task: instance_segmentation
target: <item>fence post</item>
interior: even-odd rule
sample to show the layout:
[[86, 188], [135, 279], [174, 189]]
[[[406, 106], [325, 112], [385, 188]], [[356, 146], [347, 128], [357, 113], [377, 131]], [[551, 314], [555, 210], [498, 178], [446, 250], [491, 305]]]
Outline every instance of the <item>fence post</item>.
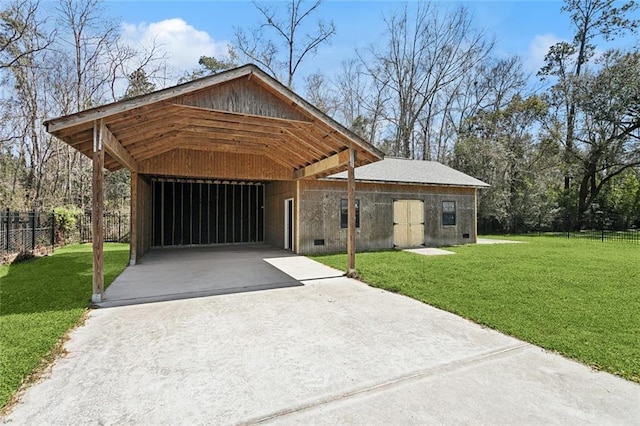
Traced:
[[10, 223], [11, 221], [10, 210], [8, 207], [6, 210], [6, 219], [7, 223], [6, 228], [6, 251], [9, 252], [10, 248], [10, 227], [11, 229]]
[[604, 242], [604, 228], [602, 228], [601, 233], [601, 242]]
[[55, 233], [56, 225], [55, 216], [55, 212], [56, 211], [52, 210], [51, 217], [51, 244], [52, 248], [55, 247]]
[[78, 215], [78, 222], [79, 226], [78, 227], [79, 233], [80, 243], [86, 243], [86, 235], [84, 227], [85, 227], [85, 217], [86, 213], [83, 209]]
[[36, 212], [33, 208], [30, 213], [31, 236], [31, 250], [35, 250], [36, 223]]
[[11, 234], [10, 236], [11, 230], [11, 212], [12, 211], [7, 208], [7, 252], [9, 252], [11, 248]]

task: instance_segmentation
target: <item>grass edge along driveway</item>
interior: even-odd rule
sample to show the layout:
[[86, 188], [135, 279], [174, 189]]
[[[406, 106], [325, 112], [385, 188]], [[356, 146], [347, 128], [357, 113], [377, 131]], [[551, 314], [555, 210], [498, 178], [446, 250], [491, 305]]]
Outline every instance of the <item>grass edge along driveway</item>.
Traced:
[[[82, 322], [91, 298], [92, 288], [92, 244], [75, 244], [58, 249], [51, 256], [0, 266], [0, 408], [10, 403], [15, 392], [54, 359], [61, 349], [60, 343], [68, 331]], [[104, 266], [105, 286], [109, 285], [126, 267], [129, 255], [129, 244], [105, 243]]]
[[[526, 244], [474, 245], [447, 247], [457, 255], [449, 256], [425, 256], [399, 251], [361, 253], [357, 254], [357, 267], [362, 280], [375, 287], [402, 294], [456, 314], [478, 323], [632, 381], [640, 382], [640, 246], [627, 243], [572, 240], [555, 237], [518, 237]], [[346, 261], [346, 255], [313, 256], [313, 259], [343, 271]]]

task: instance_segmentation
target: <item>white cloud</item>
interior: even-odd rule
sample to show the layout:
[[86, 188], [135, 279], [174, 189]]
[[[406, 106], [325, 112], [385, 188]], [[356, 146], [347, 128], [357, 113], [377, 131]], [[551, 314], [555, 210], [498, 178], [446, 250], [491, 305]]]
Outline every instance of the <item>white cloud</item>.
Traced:
[[546, 33], [548, 34], [536, 35], [529, 44], [529, 47], [525, 57], [524, 63], [526, 71], [537, 73], [544, 64], [544, 58], [548, 52], [551, 46], [564, 40], [550, 33]]
[[203, 55], [210, 56], [220, 56], [227, 53], [228, 42], [215, 40], [205, 31], [198, 30], [179, 17], [156, 22], [134, 24], [125, 22], [122, 26], [122, 38], [133, 46], [146, 51], [155, 43], [161, 52], [166, 53], [168, 67], [179, 74], [197, 67], [199, 58]]

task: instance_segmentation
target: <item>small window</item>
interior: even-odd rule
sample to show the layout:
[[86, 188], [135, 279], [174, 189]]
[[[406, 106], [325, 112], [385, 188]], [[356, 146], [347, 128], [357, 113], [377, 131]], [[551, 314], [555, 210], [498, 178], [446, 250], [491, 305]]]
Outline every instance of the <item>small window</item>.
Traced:
[[451, 226], [456, 225], [456, 206], [454, 201], [442, 201], [442, 220], [443, 226]]
[[[340, 206], [340, 214], [341, 228], [345, 230], [348, 226], [348, 199], [341, 199]], [[360, 228], [360, 200], [356, 199], [355, 209], [356, 217], [356, 228]]]

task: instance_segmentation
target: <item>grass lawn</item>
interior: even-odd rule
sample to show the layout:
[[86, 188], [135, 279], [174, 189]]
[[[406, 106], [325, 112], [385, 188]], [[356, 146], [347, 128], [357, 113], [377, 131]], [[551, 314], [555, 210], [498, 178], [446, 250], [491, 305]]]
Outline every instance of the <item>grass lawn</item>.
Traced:
[[[34, 259], [19, 263], [0, 267], [0, 407], [4, 406], [26, 378], [45, 361], [55, 357], [55, 351], [59, 350], [58, 343], [68, 330], [75, 326], [81, 321], [91, 299], [92, 287], [92, 248], [91, 244], [69, 246], [56, 250], [52, 256]], [[127, 264], [130, 247], [126, 244], [106, 243], [104, 256], [105, 286], [109, 284], [120, 274]]]
[[[448, 248], [457, 255], [429, 257], [398, 251], [357, 254], [357, 269], [363, 280], [373, 286], [400, 293], [462, 316], [508, 334], [633, 381], [640, 382], [640, 246], [634, 244], [566, 239], [559, 237], [521, 237], [525, 244], [473, 245]], [[319, 261], [338, 269], [345, 270], [346, 255], [314, 256]]]

